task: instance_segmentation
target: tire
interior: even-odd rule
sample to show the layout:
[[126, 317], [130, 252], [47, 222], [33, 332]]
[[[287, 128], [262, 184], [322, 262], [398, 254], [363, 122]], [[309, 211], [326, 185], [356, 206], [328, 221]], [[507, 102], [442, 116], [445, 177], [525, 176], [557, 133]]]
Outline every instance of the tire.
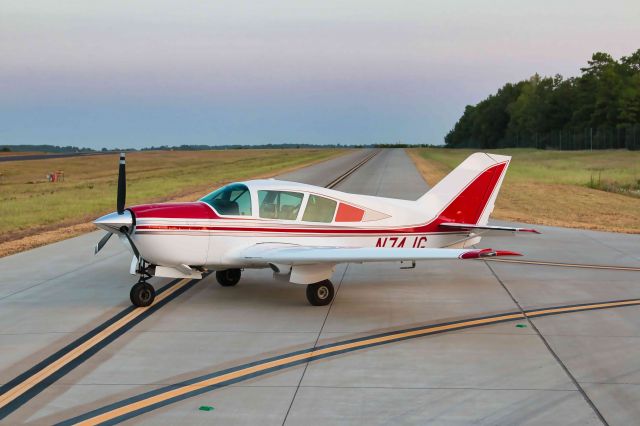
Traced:
[[150, 306], [153, 302], [155, 298], [155, 291], [152, 285], [146, 282], [139, 282], [133, 286], [130, 293], [130, 299], [133, 305], [140, 307], [145, 307]]
[[216, 279], [218, 283], [222, 286], [226, 287], [235, 286], [239, 281], [241, 277], [241, 269], [228, 269], [221, 271], [216, 271]]
[[334, 287], [330, 280], [325, 280], [318, 283], [307, 285], [306, 293], [309, 303], [314, 306], [324, 306], [330, 304], [334, 297]]

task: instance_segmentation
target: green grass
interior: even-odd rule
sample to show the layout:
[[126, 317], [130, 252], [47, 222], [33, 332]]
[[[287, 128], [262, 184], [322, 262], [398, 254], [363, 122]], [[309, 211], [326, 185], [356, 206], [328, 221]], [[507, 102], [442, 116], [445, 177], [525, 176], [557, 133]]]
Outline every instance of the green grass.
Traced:
[[[42, 160], [9, 162], [0, 165], [0, 243], [44, 229], [85, 222], [115, 209], [118, 160], [117, 155], [106, 155]], [[340, 150], [322, 149], [291, 149], [287, 150], [256, 150], [149, 152], [127, 154], [127, 205], [131, 205], [155, 201], [163, 201], [190, 194], [194, 200], [226, 182], [261, 176], [272, 176], [286, 170], [330, 158], [339, 154]], [[46, 174], [56, 170], [64, 170], [65, 182], [51, 183], [46, 181]]]

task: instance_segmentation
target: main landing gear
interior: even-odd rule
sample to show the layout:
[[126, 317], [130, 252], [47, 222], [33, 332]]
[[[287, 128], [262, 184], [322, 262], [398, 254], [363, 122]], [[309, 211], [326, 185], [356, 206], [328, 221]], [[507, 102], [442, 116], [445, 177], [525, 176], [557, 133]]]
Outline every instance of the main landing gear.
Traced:
[[[325, 306], [331, 303], [334, 297], [335, 293], [334, 287], [330, 280], [324, 280], [317, 283], [307, 285], [306, 294], [309, 303], [314, 306]], [[229, 269], [216, 271], [216, 279], [219, 284], [224, 287], [231, 287], [236, 285], [241, 278], [241, 269], [233, 268], [235, 269]]]
[[133, 305], [140, 307], [146, 307], [151, 305], [155, 298], [155, 290], [152, 285], [147, 282], [147, 279], [152, 277], [148, 270], [149, 266], [146, 262], [143, 261], [139, 263], [137, 272], [140, 273], [140, 280], [131, 288], [130, 295], [130, 299]]
[[329, 304], [333, 299], [335, 294], [333, 285], [330, 280], [325, 280], [320, 282], [308, 285], [307, 284], [306, 295], [308, 300], [311, 305], [318, 306], [324, 306]]
[[220, 285], [226, 287], [235, 286], [239, 281], [241, 277], [241, 269], [226, 269], [228, 270], [216, 271], [216, 279]]

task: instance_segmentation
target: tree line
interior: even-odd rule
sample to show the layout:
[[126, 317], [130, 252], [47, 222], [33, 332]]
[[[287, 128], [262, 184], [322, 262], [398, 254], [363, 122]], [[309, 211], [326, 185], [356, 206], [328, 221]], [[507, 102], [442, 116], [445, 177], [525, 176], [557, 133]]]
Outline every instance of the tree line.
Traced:
[[96, 149], [84, 147], [70, 146], [42, 145], [0, 145], [0, 152], [31, 152], [62, 153], [92, 153], [103, 152], [101, 153], [128, 151], [156, 151], [160, 150], [169, 151], [189, 151], [212, 150], [230, 150], [253, 149], [298, 149], [321, 148], [407, 148], [430, 147], [438, 147], [438, 146], [427, 144], [410, 144], [398, 142], [398, 143], [347, 144], [327, 144], [285, 143], [253, 144], [239, 145], [241, 144], [225, 145], [189, 145], [185, 144], [177, 146], [166, 145], [145, 147], [141, 148], [106, 148]]
[[616, 60], [609, 54], [601, 52], [594, 53], [581, 72], [581, 76], [566, 78], [558, 74], [552, 77], [542, 77], [536, 73], [530, 79], [514, 83], [507, 83], [496, 92], [475, 105], [468, 105], [462, 116], [444, 139], [447, 147], [495, 148], [513, 146], [532, 146], [540, 148], [552, 147], [561, 149], [618, 148], [640, 149], [640, 48], [632, 54]]

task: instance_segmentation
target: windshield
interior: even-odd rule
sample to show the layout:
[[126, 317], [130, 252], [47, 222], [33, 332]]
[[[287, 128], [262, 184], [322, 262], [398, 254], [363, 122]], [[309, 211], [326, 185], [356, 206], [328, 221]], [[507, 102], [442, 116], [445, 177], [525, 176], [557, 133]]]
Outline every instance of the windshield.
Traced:
[[217, 190], [199, 200], [209, 204], [221, 215], [234, 215], [249, 216], [252, 214], [251, 197], [248, 188], [242, 184], [231, 184]]

